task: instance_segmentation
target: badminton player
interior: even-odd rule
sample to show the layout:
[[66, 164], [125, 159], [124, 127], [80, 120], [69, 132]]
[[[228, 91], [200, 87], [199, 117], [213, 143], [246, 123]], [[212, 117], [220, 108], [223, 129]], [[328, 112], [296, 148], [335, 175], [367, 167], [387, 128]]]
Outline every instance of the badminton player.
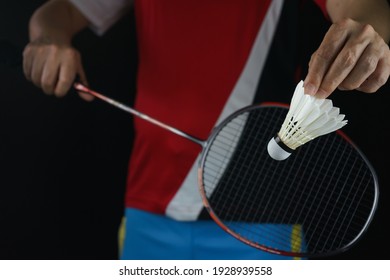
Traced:
[[[243, 107], [262, 100], [288, 102], [298, 81], [305, 80], [306, 93], [323, 98], [329, 96], [335, 89], [360, 91], [370, 93], [377, 91], [388, 79], [390, 71], [390, 54], [388, 44], [390, 37], [390, 10], [387, 0], [213, 0], [138, 0], [134, 1], [118, 0], [51, 0], [39, 7], [30, 20], [30, 42], [24, 50], [24, 75], [48, 95], [65, 96], [77, 75], [83, 83], [88, 84], [80, 54], [71, 44], [73, 36], [85, 28], [90, 28], [98, 35], [102, 35], [119, 19], [129, 11], [134, 12], [136, 23], [138, 58], [136, 108], [164, 122], [205, 139], [220, 119]], [[289, 258], [263, 252], [241, 243], [226, 233], [210, 220], [203, 208], [197, 185], [197, 161], [200, 148], [196, 145], [139, 119], [135, 119], [135, 139], [129, 164], [124, 217], [122, 259], [272, 259]], [[322, 37], [310, 54], [303, 53], [319, 33]], [[309, 32], [309, 27], [316, 24], [319, 31]], [[91, 100], [91, 95], [81, 94], [82, 99]]]

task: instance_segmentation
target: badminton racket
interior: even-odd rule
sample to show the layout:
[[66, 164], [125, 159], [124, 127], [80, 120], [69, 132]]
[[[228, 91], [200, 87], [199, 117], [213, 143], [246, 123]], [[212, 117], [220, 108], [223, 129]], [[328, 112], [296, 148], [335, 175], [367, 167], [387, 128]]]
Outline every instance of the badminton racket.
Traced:
[[170, 126], [136, 110], [99, 93], [79, 83], [75, 83], [74, 88], [80, 92], [88, 93], [120, 109], [200, 145], [202, 149], [198, 172], [199, 189], [205, 207], [213, 220], [228, 233], [244, 243], [270, 253], [298, 257], [321, 257], [343, 252], [355, 244], [367, 229], [373, 217], [378, 201], [378, 181], [374, 169], [363, 154], [347, 136], [339, 131], [317, 138], [298, 149], [287, 161], [275, 161], [268, 155], [267, 146], [269, 139], [275, 135], [283, 122], [288, 110], [287, 106], [271, 104], [246, 107], [229, 116], [214, 129], [207, 139], [203, 140]]
[[[378, 179], [372, 166], [364, 155], [346, 135], [339, 131], [317, 138], [301, 147], [285, 161], [275, 161], [267, 153], [267, 143], [278, 131], [287, 114], [288, 107], [272, 104], [246, 107], [229, 116], [214, 129], [207, 139], [200, 139], [168, 125], [86, 87], [78, 82], [73, 87], [80, 92], [88, 93], [118, 108], [198, 144], [202, 147], [201, 158], [198, 171], [199, 190], [205, 207], [214, 221], [227, 232], [246, 244], [270, 253], [300, 257], [319, 257], [340, 253], [352, 247], [363, 235], [373, 218], [378, 202]], [[6, 41], [0, 39], [0, 69], [6, 69], [21, 64], [21, 53], [17, 48]]]

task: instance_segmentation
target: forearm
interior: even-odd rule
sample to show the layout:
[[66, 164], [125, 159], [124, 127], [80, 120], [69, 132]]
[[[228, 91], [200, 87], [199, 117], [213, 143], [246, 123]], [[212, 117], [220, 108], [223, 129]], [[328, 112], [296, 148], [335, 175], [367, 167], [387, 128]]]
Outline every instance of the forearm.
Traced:
[[332, 22], [337, 22], [345, 18], [350, 18], [361, 23], [370, 24], [376, 31], [384, 40], [388, 44], [390, 41], [390, 9], [389, 4], [387, 0], [327, 0], [327, 9]]
[[76, 33], [88, 26], [88, 20], [71, 4], [65, 0], [53, 0], [46, 3], [34, 12], [34, 13], [30, 20], [29, 29], [30, 41], [41, 39], [54, 40], [59, 43], [70, 44], [73, 37]]

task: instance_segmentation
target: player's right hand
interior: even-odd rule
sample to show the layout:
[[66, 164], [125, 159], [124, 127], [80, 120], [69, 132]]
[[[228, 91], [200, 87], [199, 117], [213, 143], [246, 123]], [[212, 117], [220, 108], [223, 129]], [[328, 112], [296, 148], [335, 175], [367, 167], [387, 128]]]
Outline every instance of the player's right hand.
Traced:
[[[70, 45], [65, 43], [59, 43], [49, 39], [39, 38], [29, 43], [25, 48], [23, 54], [23, 70], [26, 78], [42, 89], [46, 94], [61, 97], [65, 96], [72, 86], [77, 76], [82, 84], [88, 85], [85, 73], [82, 65], [80, 53]], [[93, 97], [87, 94], [79, 93], [82, 98], [88, 101], [93, 100]]]

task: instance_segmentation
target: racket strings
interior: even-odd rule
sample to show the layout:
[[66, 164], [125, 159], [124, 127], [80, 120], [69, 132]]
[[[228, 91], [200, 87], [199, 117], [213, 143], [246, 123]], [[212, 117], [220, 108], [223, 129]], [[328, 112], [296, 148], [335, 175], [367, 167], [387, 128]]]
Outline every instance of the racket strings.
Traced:
[[[344, 216], [340, 214], [337, 218], [341, 220], [337, 231], [336, 236], [341, 235], [340, 243], [336, 246], [342, 246], [341, 241], [347, 238], [346, 234], [352, 232], [358, 233], [359, 226], [367, 220], [361, 219], [363, 213], [361, 212], [357, 216], [358, 208], [356, 205], [364, 205], [368, 203], [367, 199], [363, 204], [362, 202], [367, 192], [368, 184], [362, 184], [361, 180], [358, 189], [357, 187], [355, 193], [351, 188], [351, 195], [353, 195], [352, 203], [347, 203], [343, 205], [348, 208], [344, 213], [346, 213]], [[330, 245], [332, 248], [336, 241], [336, 237]], [[355, 236], [353, 235], [348, 236], [348, 241]], [[343, 226], [345, 227], [344, 234], [341, 234]], [[364, 173], [367, 174], [367, 170], [364, 170]], [[350, 217], [356, 217], [355, 219], [351, 219]], [[357, 185], [360, 182], [356, 182]], [[370, 210], [367, 207], [366, 210]], [[372, 196], [371, 202], [373, 198]]]
[[[275, 205], [276, 205], [276, 204], [275, 203]], [[278, 217], [278, 214], [277, 215]]]
[[[349, 213], [359, 210], [355, 207], [360, 204], [358, 203], [353, 204], [356, 199], [353, 195], [359, 192], [353, 192], [351, 188], [344, 189], [346, 184], [342, 185], [341, 190], [336, 188], [340, 178], [334, 182], [331, 179], [327, 184], [321, 183], [322, 189], [319, 189], [318, 193], [322, 193], [322, 197], [318, 202], [315, 212], [311, 211], [308, 211], [312, 217], [311, 222], [304, 221], [306, 231], [313, 233], [308, 237], [307, 241], [315, 251], [325, 251], [327, 247], [332, 248], [337, 241], [339, 242], [339, 246], [345, 245], [352, 239], [351, 236], [355, 236], [361, 229], [362, 223], [358, 221], [360, 217]], [[350, 224], [351, 225], [356, 225], [355, 229], [343, 229], [345, 233], [349, 232], [351, 233], [346, 239], [346, 235], [339, 235], [345, 223], [346, 217], [355, 217], [357, 223], [352, 218]], [[366, 211], [360, 211], [366, 218], [371, 208], [365, 207]], [[350, 185], [354, 186], [356, 182], [352, 182]], [[365, 193], [364, 191], [361, 193], [362, 197]], [[366, 219], [360, 219], [360, 221], [366, 221]], [[329, 240], [333, 240], [333, 242], [328, 243]], [[357, 190], [361, 189], [359, 185]], [[324, 197], [328, 197], [327, 201]], [[360, 172], [355, 170], [354, 170], [354, 172]]]
[[[297, 206], [303, 203], [299, 203], [304, 197], [305, 191], [308, 185], [309, 184], [303, 184], [302, 181], [303, 178], [299, 179], [296, 175], [299, 173], [295, 173], [293, 181], [298, 180], [300, 181], [301, 188], [300, 189], [289, 188], [284, 192], [278, 192], [277, 191], [278, 195], [275, 200], [276, 202], [282, 199], [281, 203], [271, 203], [272, 207], [269, 211], [270, 215], [268, 217], [264, 217], [264, 211], [259, 220], [264, 220], [264, 224], [270, 222], [270, 218], [277, 219], [286, 220], [286, 214], [292, 212], [289, 219], [285, 222], [288, 224], [294, 224], [294, 221], [291, 220], [295, 213], [298, 208]], [[294, 174], [294, 169], [290, 168], [287, 172], [286, 176], [279, 176], [276, 181], [272, 181], [277, 187], [279, 184], [291, 186], [291, 184], [286, 184], [289, 177]], [[275, 188], [270, 184], [265, 188], [271, 192], [275, 192]], [[300, 161], [297, 165], [299, 170], [302, 166], [305, 161]], [[285, 208], [292, 210], [286, 211], [280, 211]], [[291, 242], [289, 235], [287, 241], [287, 242]], [[281, 233], [286, 237], [288, 232], [286, 233]], [[292, 189], [293, 193], [289, 193], [291, 189]], [[280, 180], [284, 177], [284, 181]], [[298, 199], [293, 199], [298, 196]], [[311, 196], [305, 196], [308, 198]], [[298, 217], [302, 217], [299, 214]], [[301, 235], [299, 232], [299, 237]], [[267, 202], [270, 203], [270, 200]], [[292, 165], [295, 166], [295, 164]], [[275, 174], [275, 172], [272, 173]]]
[[[270, 183], [275, 182], [274, 178], [277, 177], [276, 182], [282, 177], [277, 175], [276, 169], [274, 169], [270, 176], [264, 177], [261, 179], [260, 175], [257, 179], [254, 184], [260, 186], [257, 190], [254, 196], [255, 198], [258, 197], [261, 192], [267, 193], [270, 188]], [[248, 212], [245, 219], [253, 223], [259, 220], [263, 221], [264, 218], [264, 223], [269, 223], [268, 219], [264, 216], [266, 212], [261, 210], [265, 207], [267, 210], [269, 203], [270, 205], [271, 200], [268, 200], [263, 207], [255, 207], [257, 208], [254, 214], [251, 219]], [[268, 196], [273, 196], [274, 194], [275, 188], [271, 188], [271, 195], [262, 195], [261, 201], [252, 200], [252, 206], [260, 205], [264, 205], [264, 199]], [[259, 170], [259, 174], [263, 174], [266, 167], [266, 165], [262, 165], [262, 169]], [[274, 212], [274, 208], [277, 204], [273, 204], [273, 207], [269, 210], [272, 214]], [[271, 129], [271, 123], [265, 127], [267, 131]], [[275, 110], [270, 118], [275, 120], [275, 115], [276, 111]], [[279, 195], [274, 199], [276, 200], [280, 197], [281, 193], [279, 191]], [[256, 142], [257, 135], [255, 135], [253, 141]], [[256, 131], [259, 131], [260, 127], [255, 127]], [[265, 119], [269, 119], [269, 117], [265, 115]], [[264, 152], [261, 156], [264, 157]], [[257, 163], [261, 163], [258, 160]], [[268, 181], [268, 184], [265, 183]], [[275, 184], [276, 186], [279, 184]], [[255, 122], [258, 123], [260, 122]], [[254, 189], [256, 188], [251, 188]]]
[[[332, 170], [328, 168], [324, 171], [324, 164], [327, 160], [323, 160], [322, 164], [320, 166], [320, 170], [323, 170], [323, 176], [321, 182], [314, 182], [313, 186], [320, 186], [315, 193], [314, 197], [310, 206], [307, 210], [305, 216], [302, 223], [306, 225], [305, 228], [308, 232], [310, 229], [314, 229], [311, 231], [315, 232], [319, 224], [318, 222], [314, 224], [313, 221], [320, 221], [323, 216], [325, 212], [317, 212], [324, 207], [326, 208], [332, 196], [330, 195], [327, 201], [324, 201], [324, 196], [325, 198], [328, 190], [329, 192], [329, 184], [326, 184], [325, 180], [329, 177], [329, 179], [333, 177], [336, 170]], [[318, 236], [312, 235], [307, 241], [310, 245], [313, 237], [319, 240]], [[330, 154], [330, 149], [328, 149], [326, 155], [325, 153], [325, 158], [328, 158]], [[335, 157], [330, 158], [330, 163], [334, 163]], [[333, 187], [329, 194], [333, 194], [334, 188]], [[330, 171], [333, 175], [328, 176]], [[308, 223], [307, 219], [311, 220]], [[332, 144], [326, 146], [332, 146], [333, 142]], [[311, 197], [309, 193], [308, 198]], [[315, 245], [313, 249], [317, 248]], [[320, 195], [319, 199], [316, 198]], [[337, 157], [340, 159], [343, 157]], [[303, 205], [307, 205], [304, 202]], [[314, 211], [312, 210], [314, 205]], [[323, 228], [323, 232], [326, 230]], [[337, 165], [340, 163], [338, 161]], [[313, 190], [314, 188], [310, 189]]]
[[[291, 205], [291, 204], [294, 200], [291, 197], [290, 192], [292, 184], [287, 184], [287, 180], [289, 180], [289, 178], [292, 178], [292, 181], [296, 180], [298, 173], [296, 172], [292, 172], [296, 169], [291, 167], [297, 166], [294, 162], [288, 169], [287, 173], [284, 177], [283, 175], [284, 181], [280, 181], [282, 177], [283, 176], [278, 176], [277, 180], [269, 180], [269, 185], [268, 183], [267, 189], [271, 189], [272, 193], [273, 192], [277, 191], [277, 186], [282, 185], [289, 186], [288, 189], [283, 192], [278, 192], [279, 196], [274, 201], [278, 201], [279, 197], [284, 197], [281, 203], [273, 203], [273, 207], [269, 212], [273, 214], [276, 211], [277, 211], [276, 215], [271, 216], [280, 217], [281, 212], [280, 212], [282, 208], [277, 204], [284, 205], [287, 199], [289, 199], [289, 203], [288, 201], [286, 208], [289, 209]], [[286, 210], [281, 218], [281, 220], [285, 220], [286, 217], [285, 217], [288, 212]], [[305, 159], [304, 159], [299, 163], [299, 167], [301, 167], [305, 161]], [[265, 218], [265, 222], [270, 222], [271, 214], [266, 220]], [[295, 196], [298, 190], [299, 189], [295, 189], [295, 192], [291, 196]], [[260, 219], [262, 220], [265, 212], [264, 212]], [[291, 223], [293, 221], [288, 221], [287, 224]], [[272, 183], [275, 186], [271, 186]], [[274, 209], [277, 208], [279, 209], [277, 210]], [[276, 168], [273, 170], [277, 170]], [[294, 204], [298, 205], [297, 203]], [[275, 172], [272, 173], [275, 174]]]
[[[248, 220], [249, 216], [244, 219], [242, 219], [242, 214], [245, 213], [249, 213], [253, 212], [254, 209], [245, 209], [247, 210], [241, 212], [241, 216], [240, 214], [239, 217], [235, 217], [236, 208], [230, 208], [226, 209], [226, 203], [228, 206], [232, 200], [233, 202], [236, 198], [232, 197], [234, 198], [227, 200], [220, 199], [220, 200], [215, 202], [215, 208], [220, 207], [220, 205], [216, 205], [220, 202], [224, 203], [224, 208], [220, 208], [226, 213], [224, 215], [227, 221], [228, 220]], [[244, 137], [245, 141], [241, 144], [245, 147], [250, 143], [254, 144], [256, 139], [250, 139], [254, 137]], [[231, 174], [238, 174], [236, 173], [240, 171], [235, 168], [233, 168], [229, 174], [232, 175], [226, 179], [229, 181], [232, 176], [235, 176]], [[243, 190], [242, 185], [244, 188], [247, 184], [246, 185], [245, 182], [239, 187], [242, 192], [242, 193], [246, 193], [245, 187]], [[256, 119], [252, 122], [254, 124], [258, 123], [262, 123], [265, 121]], [[254, 207], [256, 207], [256, 203], [254, 203], [257, 200], [253, 200], [253, 203], [249, 203], [250, 204]], [[266, 119], [273, 119], [274, 116], [265, 116]], [[240, 154], [240, 156], [248, 154], [247, 153], [246, 148], [243, 153]], [[235, 179], [243, 177], [245, 178], [246, 173], [244, 176], [236, 176], [236, 178]], [[241, 170], [242, 166], [243, 165], [234, 165], [234, 167], [235, 167], [239, 166]], [[262, 190], [260, 189], [262, 188], [257, 188], [257, 193]], [[259, 129], [257, 128], [253, 129], [253, 127], [251, 130], [257, 131]], [[242, 163], [242, 161], [241, 157], [237, 160]], [[251, 232], [257, 235], [259, 235], [259, 233], [257, 232]], [[274, 172], [272, 177], [276, 176], [276, 172]], [[243, 196], [242, 195], [238, 202], [240, 202], [241, 201]], [[262, 202], [262, 201], [257, 201], [261, 206]], [[256, 188], [251, 188], [249, 189], [253, 191]], [[286, 233], [281, 233], [282, 236], [286, 235]], [[251, 197], [251, 193], [246, 197]], [[257, 208], [257, 212], [259, 212], [260, 208]], [[267, 187], [268, 188], [264, 191], [271, 189]], [[226, 218], [230, 216], [231, 217], [230, 219]], [[259, 145], [255, 146], [259, 148]], [[259, 194], [255, 194], [256, 197]], [[257, 222], [253, 220], [252, 220], [252, 222]], [[243, 227], [247, 230], [247, 227]], [[255, 162], [259, 163], [259, 161]], [[262, 177], [258, 177], [258, 179], [260, 178]], [[260, 183], [261, 187], [262, 183]], [[263, 196], [263, 198], [265, 197], [267, 196]], [[266, 202], [269, 203], [270, 201]], [[266, 180], [269, 181], [271, 180]]]
[[[214, 208], [220, 208], [224, 214], [226, 221], [224, 222], [233, 222], [237, 220], [248, 220], [249, 217], [243, 218], [243, 214], [251, 211], [241, 211], [240, 215], [236, 217], [235, 212], [237, 212], [239, 204], [245, 196], [241, 195], [239, 199], [236, 197], [231, 197], [227, 194], [228, 199], [224, 199], [224, 196], [216, 196], [221, 198], [214, 201]], [[237, 184], [237, 178], [239, 178], [246, 181], [241, 181], [240, 188], [241, 194], [250, 193], [245, 197], [251, 197], [254, 190], [256, 190], [256, 197], [261, 189], [249, 188], [249, 192], [244, 186], [248, 186], [247, 181], [246, 174], [240, 174], [240, 176], [234, 175], [242, 169], [245, 164], [235, 164], [231, 170], [229, 170], [229, 174], [226, 180], [232, 183], [232, 178], [234, 178], [232, 186]], [[267, 236], [267, 239], [275, 242], [280, 243], [281, 237], [285, 236], [292, 230], [286, 229], [286, 233], [277, 234], [276, 238], [273, 238], [271, 234], [267, 234], [267, 229], [262, 228], [260, 232], [254, 230], [244, 224], [235, 223], [234, 226], [237, 229], [241, 229], [246, 235], [250, 233], [255, 236], [261, 238], [260, 233], [264, 233], [261, 235]], [[246, 158], [240, 158], [247, 156], [248, 152], [253, 151], [252, 147], [255, 148], [254, 154], [258, 154], [258, 150], [261, 146], [256, 143], [256, 139], [252, 139], [252, 137], [242, 137], [244, 142], [241, 145], [245, 150], [239, 154], [238, 162], [247, 162]], [[259, 123], [264, 123], [265, 119], [271, 119], [275, 116], [267, 116], [269, 115], [261, 116], [260, 115], [251, 122], [252, 124]], [[260, 162], [256, 161], [256, 166], [246, 166], [246, 172], [249, 172], [250, 168], [251, 167], [256, 169]], [[259, 210], [254, 199], [249, 207], [255, 209]], [[232, 204], [237, 206], [235, 207], [228, 207]], [[239, 193], [235, 191], [235, 196], [239, 195]], [[282, 245], [287, 242], [281, 241]], [[234, 190], [232, 187], [231, 192]], [[231, 218], [227, 217], [231, 216]]]
[[[289, 194], [291, 190], [294, 193], [291, 195], [285, 195], [285, 199], [281, 202], [281, 206], [287, 203], [286, 208], [294, 207], [290, 204], [295, 204], [294, 210], [287, 212], [288, 211], [280, 212], [284, 210], [280, 206], [277, 214], [278, 218], [281, 214], [282, 220], [285, 220], [287, 213], [291, 213], [291, 216], [294, 216], [295, 212], [298, 208], [299, 203], [306, 195], [306, 200], [310, 198], [314, 202], [310, 195], [314, 188], [309, 188], [308, 192], [307, 194], [307, 189], [309, 185], [308, 183], [304, 184], [302, 182], [304, 178], [298, 178], [298, 172], [292, 172], [294, 168], [290, 168], [287, 176], [285, 178], [287, 179], [282, 183], [289, 185], [288, 192]], [[288, 184], [286, 180], [290, 178], [290, 174], [295, 174], [292, 181], [298, 180], [298, 184], [303, 185], [300, 189], [296, 188], [293, 188], [293, 184]], [[306, 161], [312, 161], [315, 153], [309, 154], [309, 158], [307, 158], [307, 154], [305, 153], [303, 158], [299, 163], [299, 170]], [[308, 182], [313, 175], [313, 169], [308, 176]], [[301, 211], [298, 216], [301, 217], [302, 211], [305, 209], [302, 207], [297, 211]], [[290, 166], [296, 166], [297, 158], [294, 158], [294, 163]], [[299, 196], [298, 202], [293, 199], [296, 195], [300, 195]], [[316, 165], [319, 160], [318, 156], [314, 161]], [[290, 217], [288, 223], [292, 222]], [[322, 146], [321, 149], [324, 149], [324, 146]], [[289, 199], [289, 201], [285, 200]]]
[[[205, 174], [204, 172], [205, 180], [213, 185], [219, 182], [220, 178], [224, 172], [235, 149], [239, 140], [239, 136], [244, 127], [244, 123], [246, 118], [246, 114], [243, 114], [241, 118], [234, 119], [233, 121], [229, 123], [229, 129], [226, 129], [220, 132], [219, 137], [215, 138], [213, 151], [208, 155], [207, 168]], [[235, 133], [230, 132], [234, 131]]]
[[[340, 166], [337, 172], [340, 176], [336, 176], [336, 170], [333, 170], [332, 174], [328, 183], [322, 182], [323, 190], [321, 190], [322, 196], [314, 213], [308, 211], [313, 215], [310, 222], [304, 221], [305, 227], [307, 231], [316, 232], [306, 241], [317, 251], [326, 250], [326, 246], [333, 247], [337, 239], [339, 242], [340, 247], [344, 239], [347, 240], [345, 235], [340, 235], [341, 229], [347, 224], [342, 222], [348, 217], [355, 217], [348, 212], [357, 212], [356, 205], [360, 205], [356, 202], [353, 209], [352, 206], [357, 200], [356, 195], [362, 188], [359, 186], [355, 189], [346, 186], [357, 186], [356, 177], [352, 177], [352, 171], [356, 174], [360, 174], [356, 160], [351, 158], [352, 149], [344, 149], [337, 153], [328, 153], [328, 157], [332, 156], [332, 162], [338, 156], [337, 166]], [[355, 178], [349, 185], [347, 181], [341, 180], [342, 175], [347, 173], [347, 177]], [[355, 230], [350, 229], [343, 231], [346, 233], [350, 231], [355, 235], [360, 230], [361, 222]], [[352, 165], [340, 163], [342, 158], [347, 163], [352, 162]], [[361, 197], [366, 193], [364, 188]], [[352, 219], [350, 225], [355, 224]], [[341, 184], [341, 189], [336, 188]], [[328, 243], [329, 240], [333, 240], [332, 242]], [[326, 196], [329, 199], [325, 200]], [[324, 208], [328, 211], [323, 211]], [[368, 211], [370, 208], [366, 208]]]
[[[348, 223], [347, 216], [347, 215], [342, 216], [340, 211], [337, 217], [336, 221], [340, 221], [336, 224], [340, 227], [336, 228], [335, 229], [336, 223], [335, 221], [333, 228], [331, 230], [332, 233], [334, 229], [336, 231], [334, 235], [338, 237], [342, 228], [342, 224], [346, 226], [345, 234], [342, 234], [339, 239], [340, 239], [340, 243], [336, 246], [340, 247], [341, 243], [343, 239], [344, 241], [345, 235], [349, 230], [349, 228], [352, 224], [352, 220], [351, 218]], [[331, 240], [329, 246], [331, 249], [334, 245], [337, 239], [335, 237], [332, 242]], [[351, 204], [347, 205], [347, 204], [342, 205], [348, 208], [349, 209], [343, 212], [349, 213], [349, 212], [351, 208]], [[351, 216], [355, 216], [355, 215], [357, 208], [352, 209], [354, 210], [351, 214]], [[326, 244], [328, 243], [330, 235], [329, 235], [323, 243]], [[357, 193], [356, 191], [353, 195], [353, 201], [357, 200], [355, 199], [357, 194]], [[357, 203], [360, 204], [361, 200], [363, 196], [361, 194], [360, 198]], [[365, 193], [365, 188], [364, 190], [362, 193]], [[341, 219], [341, 221], [338, 220]], [[321, 249], [324, 250], [324, 248]]]
[[309, 143], [296, 152], [295, 157], [283, 162], [275, 161], [269, 158], [266, 147], [269, 140], [280, 126], [287, 111], [282, 108], [274, 107], [267, 110], [255, 110], [235, 117], [228, 122], [224, 126], [214, 138], [206, 155], [203, 166], [203, 184], [208, 201], [215, 215], [226, 225], [238, 235], [250, 242], [282, 251], [296, 251], [301, 253], [324, 252], [347, 246], [364, 228], [371, 213], [376, 195], [369, 186], [373, 184], [373, 176], [365, 163], [351, 146], [344, 144], [345, 140], [339, 135], [324, 136]]
[[[258, 169], [258, 161], [254, 165], [250, 164], [246, 166], [245, 164], [240, 165], [236, 165], [233, 167], [240, 166], [238, 170], [232, 170], [228, 179], [226, 180], [230, 182], [232, 181], [235, 186], [238, 180], [231, 180], [234, 179], [234, 174], [242, 174], [242, 180], [238, 181], [240, 182], [241, 195], [239, 192], [235, 192], [236, 196], [239, 196], [238, 199], [236, 197], [232, 198], [237, 202], [235, 207], [228, 209], [226, 214], [229, 216], [237, 216], [233, 214], [236, 213], [242, 203], [242, 200], [248, 197], [252, 197], [253, 195], [254, 188], [250, 188], [250, 184], [248, 184], [252, 178], [251, 175], [248, 179], [249, 172], [251, 168]], [[243, 137], [244, 142], [241, 146], [245, 147], [244, 152], [240, 153], [238, 160], [239, 162], [243, 162], [252, 163], [248, 159], [248, 150], [253, 154], [259, 154], [259, 146], [256, 142], [252, 137]], [[242, 217], [244, 213], [248, 213], [249, 212], [240, 211], [240, 214], [237, 219], [240, 220], [247, 220], [248, 217]], [[258, 114], [253, 122], [252, 120], [251, 123], [256, 123], [265, 121], [263, 119], [259, 119], [260, 117]], [[250, 209], [255, 205], [249, 201], [244, 203], [247, 204]]]
[[[230, 185], [235, 186], [239, 186], [240, 190], [239, 192], [234, 189], [237, 187], [232, 187], [225, 195], [221, 196], [215, 196], [220, 199], [214, 201], [215, 205], [214, 208], [219, 208], [225, 212], [225, 216], [228, 217], [233, 213], [234, 220], [241, 220], [240, 217], [234, 217], [237, 209], [240, 205], [241, 199], [245, 197], [245, 195], [242, 195], [247, 193], [247, 186], [249, 189], [249, 191], [253, 190], [250, 185], [246, 183], [248, 181], [247, 174], [241, 171], [243, 169], [249, 171], [251, 167], [253, 168], [257, 168], [257, 165], [252, 167], [250, 163], [247, 159], [247, 155], [252, 152], [252, 148], [260, 147], [254, 143], [257, 143], [250, 137], [242, 137], [243, 130], [240, 130], [235, 138], [239, 138], [242, 142], [240, 144], [240, 148], [244, 148], [244, 152], [237, 153], [237, 159], [235, 159], [235, 163], [237, 162], [242, 164], [232, 164], [228, 174], [225, 174], [225, 178], [222, 180], [229, 182]], [[258, 119], [263, 116], [258, 115], [255, 120], [250, 122], [251, 123], [264, 122], [264, 119]], [[231, 127], [230, 124], [226, 126], [227, 130], [231, 131], [235, 127]], [[247, 120], [247, 115], [245, 121], [241, 121], [241, 123], [245, 124]], [[236, 198], [240, 195], [239, 199]], [[267, 113], [266, 115], [263, 117], [267, 117]], [[250, 207], [252, 205], [246, 205]], [[244, 211], [240, 212], [244, 214]], [[229, 197], [229, 199], [225, 198]]]

